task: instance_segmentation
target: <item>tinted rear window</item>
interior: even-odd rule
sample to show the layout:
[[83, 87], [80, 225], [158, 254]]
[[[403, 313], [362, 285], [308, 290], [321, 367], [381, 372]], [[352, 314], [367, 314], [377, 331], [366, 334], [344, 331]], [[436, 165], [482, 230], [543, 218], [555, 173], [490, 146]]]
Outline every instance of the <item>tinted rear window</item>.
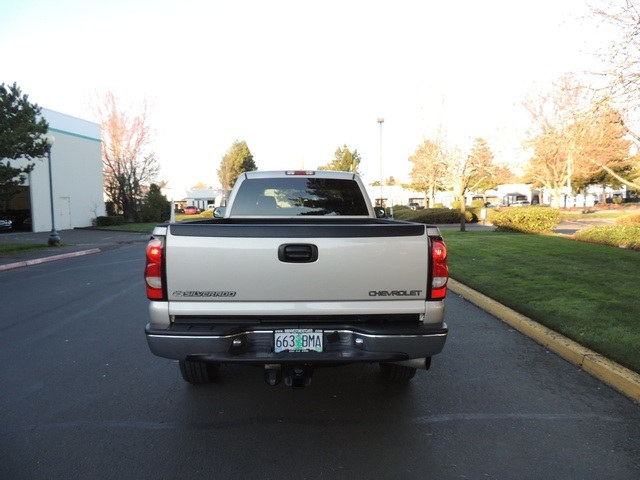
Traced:
[[359, 186], [355, 181], [338, 179], [324, 179], [304, 177], [289, 177], [285, 178], [268, 178], [252, 179], [244, 181], [237, 192], [230, 216], [299, 216], [308, 215], [312, 216], [333, 215], [368, 216], [366, 204]]

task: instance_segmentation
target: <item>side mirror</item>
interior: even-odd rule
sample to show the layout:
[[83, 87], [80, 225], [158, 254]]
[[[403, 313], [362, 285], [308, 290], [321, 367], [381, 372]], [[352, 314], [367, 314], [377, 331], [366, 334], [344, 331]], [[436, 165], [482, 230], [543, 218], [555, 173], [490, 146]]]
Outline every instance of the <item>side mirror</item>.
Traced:
[[386, 218], [386, 212], [384, 208], [380, 207], [377, 207], [373, 210], [375, 210], [376, 218]]
[[223, 218], [225, 214], [226, 208], [227, 207], [219, 207], [214, 210], [214, 218]]

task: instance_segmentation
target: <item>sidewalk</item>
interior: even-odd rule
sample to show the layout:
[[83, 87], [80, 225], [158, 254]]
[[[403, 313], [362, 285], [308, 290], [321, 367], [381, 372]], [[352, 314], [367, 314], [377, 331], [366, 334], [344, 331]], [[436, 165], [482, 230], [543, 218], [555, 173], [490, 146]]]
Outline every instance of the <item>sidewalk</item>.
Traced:
[[18, 243], [27, 244], [38, 244], [46, 247], [42, 249], [9, 255], [0, 255], [0, 271], [13, 269], [41, 263], [95, 253], [117, 247], [124, 244], [137, 243], [146, 243], [149, 238], [149, 233], [115, 231], [109, 230], [84, 229], [58, 230], [61, 242], [60, 246], [54, 247], [48, 247], [49, 232], [34, 233], [30, 232], [13, 232], [0, 234], [0, 244]]

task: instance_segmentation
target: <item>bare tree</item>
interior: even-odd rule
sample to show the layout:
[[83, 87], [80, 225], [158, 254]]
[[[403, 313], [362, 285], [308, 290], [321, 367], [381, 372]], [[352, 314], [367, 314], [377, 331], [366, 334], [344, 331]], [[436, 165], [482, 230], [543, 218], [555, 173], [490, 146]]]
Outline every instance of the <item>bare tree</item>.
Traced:
[[526, 176], [535, 183], [553, 192], [553, 206], [559, 209], [563, 188], [571, 186], [571, 179], [575, 169], [575, 158], [578, 154], [580, 139], [574, 124], [581, 120], [591, 103], [586, 99], [590, 92], [570, 75], [563, 75], [557, 83], [546, 92], [526, 98], [523, 104], [531, 116], [532, 122], [528, 138], [524, 140], [525, 147], [532, 149], [533, 154], [528, 167]]
[[139, 206], [143, 185], [150, 185], [159, 173], [159, 164], [154, 153], [149, 150], [151, 139], [151, 130], [147, 122], [147, 104], [144, 100], [140, 106], [132, 109], [133, 113], [127, 112], [121, 108], [118, 97], [110, 91], [93, 103], [93, 109], [101, 125], [104, 187], [108, 198], [112, 204], [114, 211], [123, 215], [128, 222], [136, 221], [139, 215]]
[[633, 171], [634, 163], [638, 160], [630, 154], [632, 141], [628, 136], [628, 132], [619, 113], [605, 104], [597, 103], [592, 110], [586, 113], [584, 117], [571, 126], [569, 134], [577, 139], [578, 147], [574, 158], [575, 164], [574, 175], [571, 181], [586, 185], [589, 179], [602, 182], [606, 181], [610, 184], [624, 184], [624, 177], [629, 178], [629, 173]]
[[[604, 65], [603, 71], [596, 73], [604, 82], [606, 86], [604, 90], [606, 99], [617, 108], [621, 107], [635, 109], [640, 106], [640, 14], [634, 0], [608, 0], [599, 3], [598, 7], [592, 7], [593, 14], [614, 31], [614, 37], [611, 43], [598, 53]], [[630, 131], [636, 140], [640, 141], [640, 136], [636, 132]]]
[[[613, 41], [604, 51], [600, 52], [600, 57], [604, 62], [604, 69], [597, 74], [604, 82], [605, 88], [601, 90], [602, 103], [615, 109], [621, 115], [621, 122], [627, 133], [636, 143], [640, 142], [640, 12], [635, 0], [608, 0], [592, 8], [594, 15], [601, 20], [615, 32]], [[606, 171], [609, 175], [618, 181], [634, 189], [640, 189], [640, 161], [637, 156], [630, 159], [630, 167], [622, 175], [608, 164], [597, 157], [588, 158], [590, 162]]]

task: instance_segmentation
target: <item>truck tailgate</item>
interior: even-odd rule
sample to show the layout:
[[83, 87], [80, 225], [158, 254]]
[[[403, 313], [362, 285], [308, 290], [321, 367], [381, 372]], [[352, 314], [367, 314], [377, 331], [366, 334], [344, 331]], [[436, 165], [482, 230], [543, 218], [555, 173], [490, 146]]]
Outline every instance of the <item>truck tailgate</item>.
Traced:
[[166, 240], [167, 249], [170, 253], [166, 260], [168, 297], [171, 302], [316, 302], [414, 300], [425, 299], [428, 269], [428, 240], [425, 225], [415, 224], [370, 222], [362, 224], [239, 224], [227, 223], [195, 224], [172, 224], [168, 230]]

